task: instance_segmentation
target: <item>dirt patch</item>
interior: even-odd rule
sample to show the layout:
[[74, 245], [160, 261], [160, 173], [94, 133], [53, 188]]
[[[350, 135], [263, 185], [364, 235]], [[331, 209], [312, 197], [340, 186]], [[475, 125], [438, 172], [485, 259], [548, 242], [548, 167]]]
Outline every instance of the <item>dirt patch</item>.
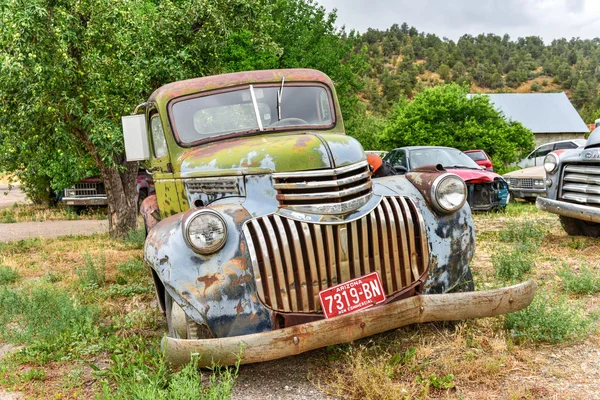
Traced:
[[55, 221], [31, 222], [0, 224], [0, 242], [6, 242], [20, 240], [37, 237], [49, 238], [53, 238], [70, 235], [88, 235], [96, 233], [104, 233], [108, 232], [108, 221], [88, 220], [78, 220], [76, 221]]

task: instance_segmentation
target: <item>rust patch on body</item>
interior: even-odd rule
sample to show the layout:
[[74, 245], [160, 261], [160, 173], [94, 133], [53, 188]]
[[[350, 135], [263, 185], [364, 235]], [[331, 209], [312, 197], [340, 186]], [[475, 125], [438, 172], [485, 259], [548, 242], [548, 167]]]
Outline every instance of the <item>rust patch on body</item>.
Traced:
[[204, 292], [202, 293], [206, 294], [207, 289], [208, 289], [214, 284], [218, 282], [219, 282], [220, 278], [219, 278], [218, 274], [215, 273], [215, 274], [203, 276], [197, 278], [197, 281], [204, 284]]

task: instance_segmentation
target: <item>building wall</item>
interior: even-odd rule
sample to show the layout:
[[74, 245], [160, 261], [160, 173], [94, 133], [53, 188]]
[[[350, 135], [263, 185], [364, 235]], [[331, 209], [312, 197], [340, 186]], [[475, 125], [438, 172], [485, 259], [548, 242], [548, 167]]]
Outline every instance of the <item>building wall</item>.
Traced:
[[552, 142], [564, 140], [575, 139], [585, 139], [586, 134], [582, 133], [535, 133], [535, 145], [536, 147], [542, 144]]

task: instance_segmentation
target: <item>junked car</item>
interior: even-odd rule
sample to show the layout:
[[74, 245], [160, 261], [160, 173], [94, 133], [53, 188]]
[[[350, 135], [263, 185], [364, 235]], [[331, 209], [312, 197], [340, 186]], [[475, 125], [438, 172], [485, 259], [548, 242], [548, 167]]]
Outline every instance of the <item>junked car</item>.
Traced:
[[596, 128], [591, 134], [584, 147], [559, 153], [553, 152], [547, 155], [544, 161], [544, 168], [546, 172], [547, 198], [538, 197], [536, 204], [539, 209], [559, 215], [562, 226], [567, 234], [594, 237], [600, 237], [600, 128]]
[[586, 141], [585, 139], [573, 139], [569, 140], [565, 140], [547, 143], [541, 145], [537, 147], [527, 156], [518, 163], [514, 164], [522, 168], [526, 168], [530, 167], [543, 165], [544, 159], [551, 151], [576, 149], [585, 145]]
[[421, 168], [427, 165], [438, 164], [448, 171], [459, 176], [465, 181], [468, 190], [467, 201], [473, 211], [486, 211], [505, 208], [509, 199], [508, 183], [498, 174], [485, 170], [463, 152], [455, 148], [436, 146], [415, 146], [413, 147], [404, 147], [395, 149], [388, 153], [384, 159], [390, 163], [399, 171], [410, 171]]
[[416, 322], [460, 319], [496, 315], [522, 309], [531, 302], [535, 288], [531, 281], [504, 288], [479, 292], [455, 293], [474, 289], [470, 265], [475, 248], [475, 230], [467, 202], [467, 187], [460, 177], [436, 166], [420, 167], [404, 175], [373, 179], [362, 147], [354, 138], [345, 135], [341, 111], [332, 81], [323, 73], [305, 68], [235, 73], [176, 82], [160, 87], [129, 116], [123, 118], [127, 160], [149, 160], [157, 193], [143, 201], [142, 212], [148, 231], [143, 255], [154, 280], [159, 307], [165, 314], [169, 331], [162, 344], [167, 360], [175, 364], [186, 363], [194, 352], [200, 355], [199, 365], [234, 364], [241, 349], [242, 364], [275, 359], [334, 344], [346, 342]]
[[467, 150], [463, 152], [468, 156], [480, 166], [484, 168], [489, 171], [493, 172], [493, 165], [491, 160], [488, 154], [483, 150]]
[[535, 166], [514, 171], [504, 174], [503, 177], [508, 183], [511, 196], [516, 199], [522, 199], [530, 202], [534, 202], [538, 196], [546, 196], [546, 174], [543, 166]]

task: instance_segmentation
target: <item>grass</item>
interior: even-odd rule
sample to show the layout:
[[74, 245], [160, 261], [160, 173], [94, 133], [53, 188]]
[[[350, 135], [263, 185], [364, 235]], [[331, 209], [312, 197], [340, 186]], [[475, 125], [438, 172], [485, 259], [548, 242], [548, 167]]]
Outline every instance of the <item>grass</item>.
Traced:
[[76, 272], [79, 278], [79, 285], [82, 289], [86, 290], [102, 288], [106, 281], [106, 261], [103, 255], [102, 255], [95, 259], [87, 252], [84, 256], [85, 263], [83, 267], [78, 268]]
[[547, 293], [538, 293], [531, 305], [527, 308], [518, 312], [506, 315], [504, 322], [504, 327], [509, 330], [513, 338], [520, 341], [558, 343], [579, 340], [585, 337], [596, 329], [595, 323], [597, 318], [586, 313], [582, 305], [570, 301], [565, 297], [554, 297]]
[[533, 246], [518, 242], [510, 249], [501, 249], [497, 250], [492, 257], [492, 262], [495, 272], [496, 277], [504, 281], [519, 281], [523, 279], [525, 275], [531, 271], [534, 265], [534, 257], [535, 247]]
[[16, 268], [9, 267], [0, 265], [0, 285], [4, 285], [16, 282], [19, 278], [19, 274]]
[[81, 219], [88, 220], [102, 220], [107, 218], [106, 208], [92, 208], [84, 210], [78, 214], [72, 207], [68, 207], [60, 206], [52, 208], [43, 205], [25, 204], [20, 204], [16, 203], [11, 207], [0, 209], [0, 223], [31, 222], [37, 222], [53, 220], [77, 220]]
[[538, 244], [544, 237], [546, 233], [539, 223], [531, 220], [525, 220], [523, 221], [510, 221], [506, 224], [506, 228], [499, 232], [499, 240], [503, 242], [537, 243]]
[[597, 268], [593, 269], [585, 265], [582, 265], [576, 268], [578, 271], [568, 265], [563, 263], [562, 267], [558, 271], [558, 275], [562, 281], [563, 287], [566, 293], [576, 295], [590, 295], [600, 292], [600, 272]]

